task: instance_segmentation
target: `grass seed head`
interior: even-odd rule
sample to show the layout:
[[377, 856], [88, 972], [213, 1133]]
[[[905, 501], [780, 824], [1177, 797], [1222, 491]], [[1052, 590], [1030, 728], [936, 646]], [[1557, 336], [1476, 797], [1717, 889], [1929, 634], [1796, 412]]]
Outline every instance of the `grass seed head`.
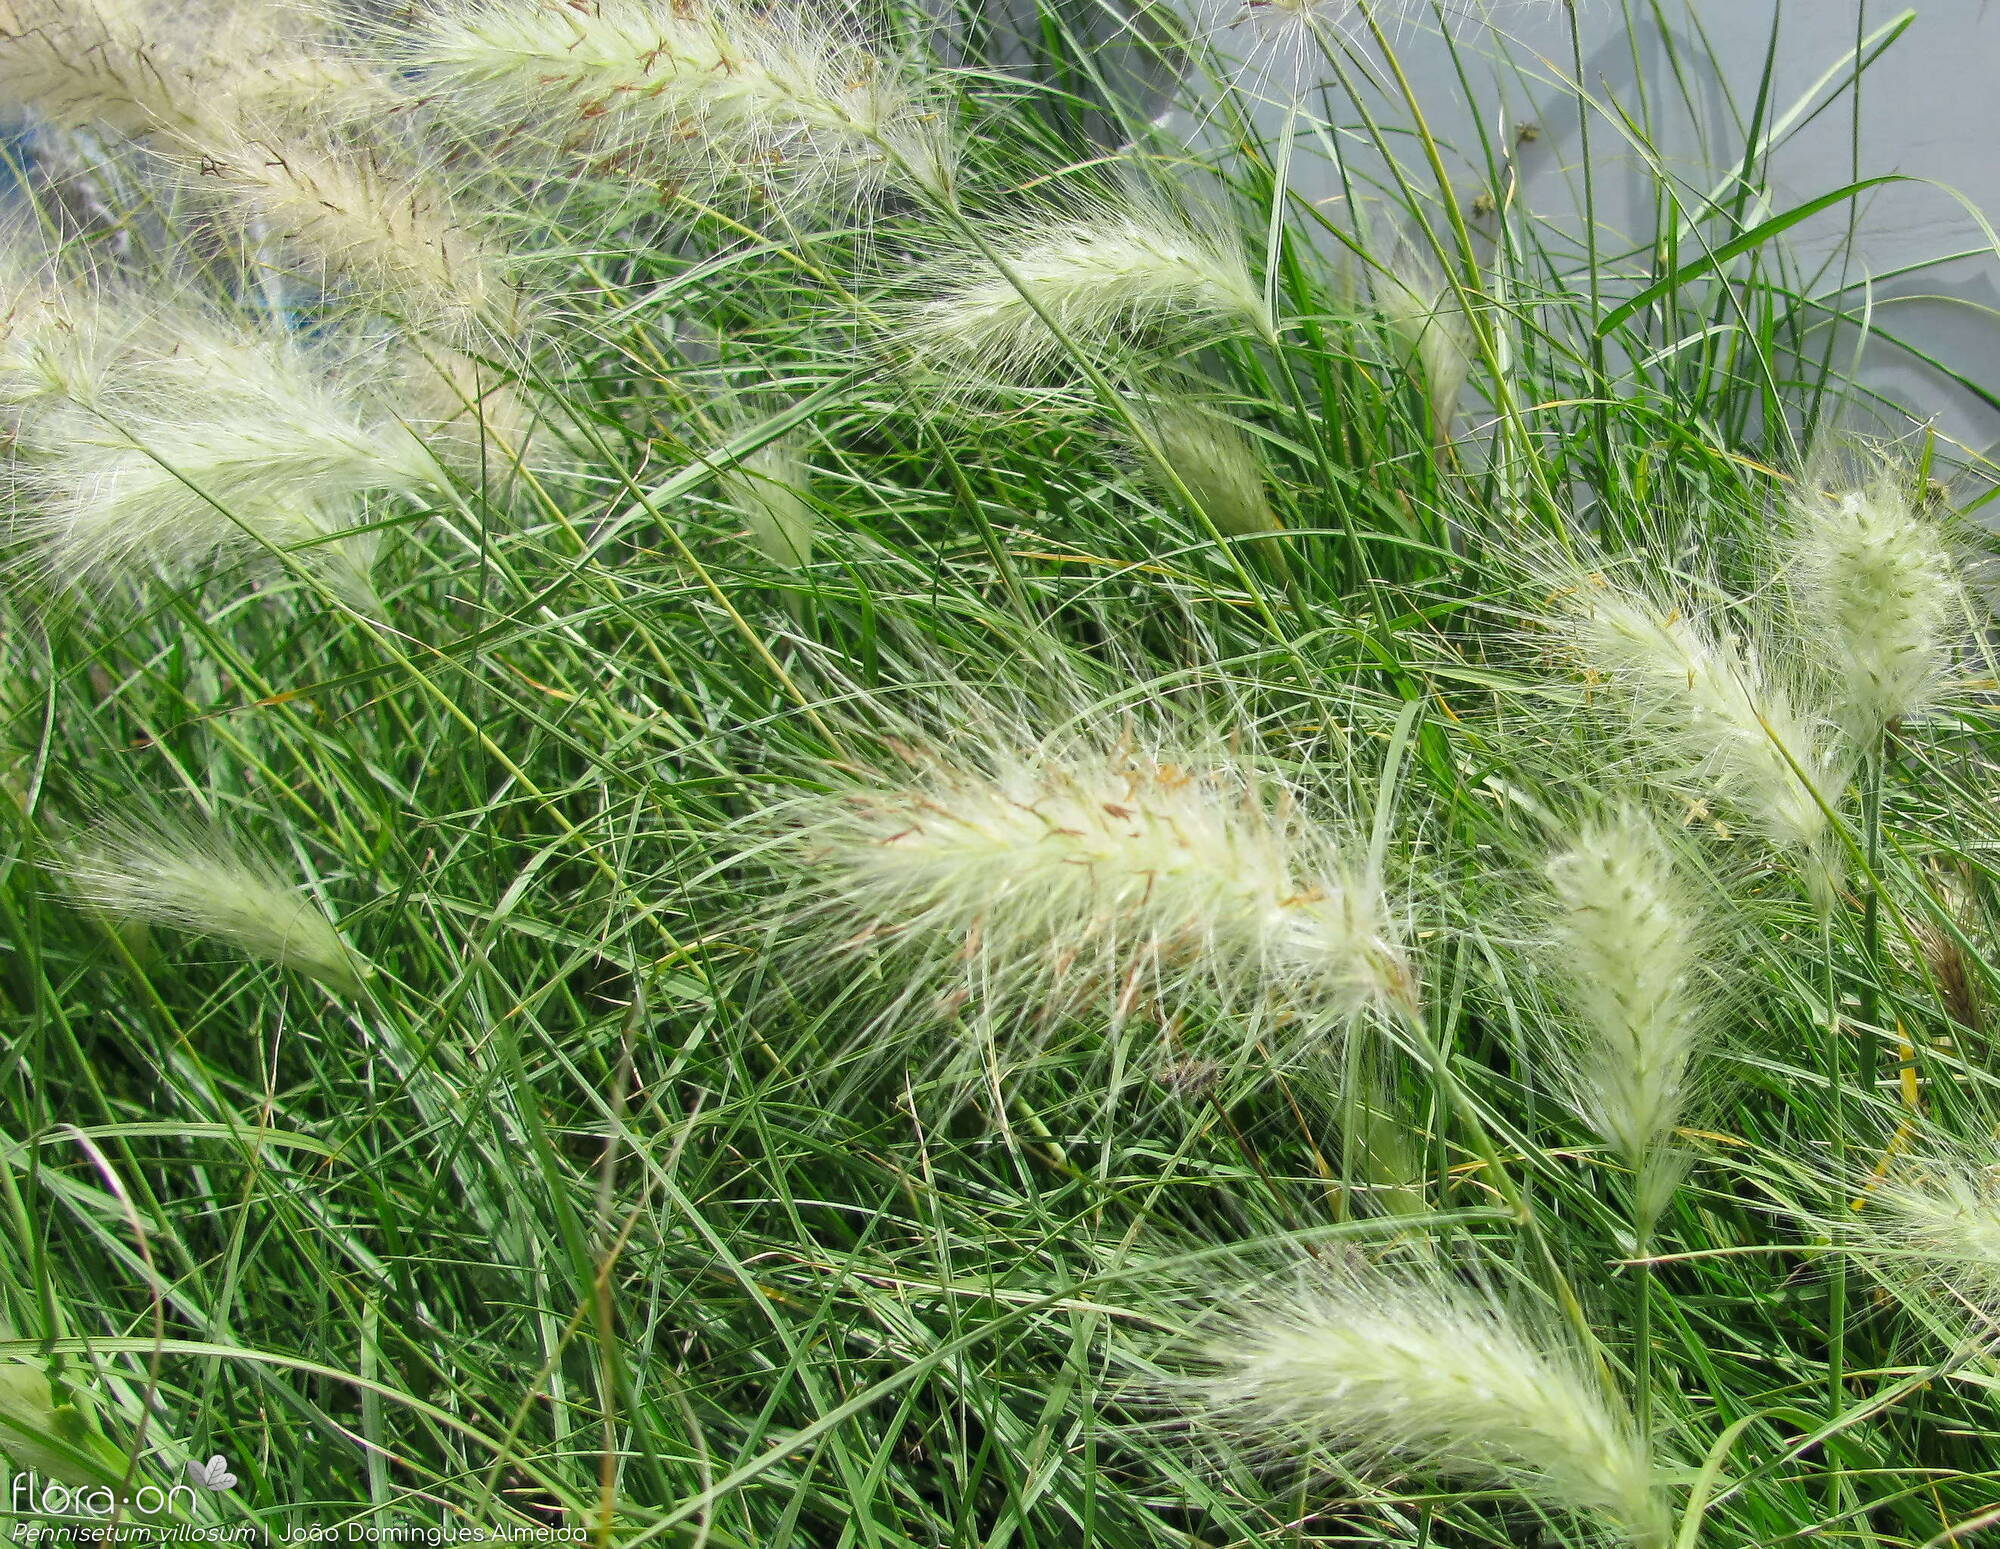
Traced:
[[364, 497], [380, 493], [413, 498], [439, 485], [441, 470], [422, 443], [299, 341], [169, 308], [148, 312], [141, 301], [74, 298], [43, 350], [68, 364], [43, 376], [33, 397], [17, 402], [16, 527], [54, 579], [82, 589], [142, 581], [156, 572], [183, 579], [221, 561], [269, 569], [278, 553], [291, 553], [359, 607], [373, 606], [368, 580], [376, 539], [362, 530]]
[[581, 163], [609, 176], [708, 184], [737, 177], [815, 198], [833, 190], [862, 195], [884, 186], [949, 187], [955, 155], [948, 120], [924, 83], [880, 56], [849, 16], [805, 6], [767, 7], [722, 0], [668, 4], [607, 0], [585, 7], [534, 0], [460, 0], [439, 6], [401, 50], [450, 121], [500, 134], [501, 157], [526, 155], [547, 169]]
[[372, 968], [346, 944], [321, 909], [265, 859], [243, 853], [217, 833], [104, 816], [68, 844], [52, 864], [75, 899], [117, 919], [163, 926], [215, 939], [237, 950], [315, 979], [343, 993], [358, 994]]
[[1300, 817], [1294, 796], [1222, 758], [1186, 757], [1162, 746], [1079, 737], [1051, 746], [1028, 736], [910, 753], [909, 768], [834, 775], [835, 790], [790, 808], [784, 862], [793, 882], [787, 910], [817, 944], [886, 953], [906, 991], [896, 1012], [969, 1008], [984, 1031], [1044, 1025], [1052, 1018], [1086, 1015], [1115, 1026], [1138, 1016], [1173, 1027], [1189, 1009], [1223, 1013], [1247, 1039], [1282, 1024], [1309, 1038], [1374, 1005], [1410, 1008], [1417, 992], [1401, 923], [1380, 884], [1339, 836]]
[[1578, 575], [1551, 587], [1559, 608], [1552, 624], [1592, 683], [1592, 696], [1610, 699], [1621, 709], [1640, 748], [1693, 795], [1719, 797], [1777, 846], [1801, 852], [1815, 852], [1828, 828], [1821, 802], [1836, 803], [1846, 776], [1824, 746], [1823, 729], [1789, 687], [1755, 636], [1743, 641], [1724, 630], [1722, 620], [1650, 590], [1592, 575]]
[[1872, 747], [1895, 720], [1926, 710], [1944, 688], [1964, 636], [1965, 602], [1951, 548], [1937, 521], [1919, 509], [1903, 481], [1886, 475], [1865, 486], [1836, 492], [1821, 488], [1804, 488], [1792, 503], [1787, 532], [1792, 561], [1788, 579], [1803, 636], [1823, 658], [1824, 671], [1834, 684], [1839, 724], [1858, 747]]
[[1105, 204], [1079, 214], [995, 226], [988, 235], [997, 263], [977, 251], [955, 254], [932, 266], [916, 294], [895, 313], [894, 337], [914, 363], [962, 391], [1031, 385], [1059, 371], [1073, 348], [1094, 361], [1235, 327], [1268, 336], [1272, 329], [1263, 294], [1238, 248], [1175, 217], [1134, 205]]
[[1939, 1144], [1923, 1155], [1908, 1156], [1891, 1163], [1883, 1176], [1868, 1180], [1860, 1189], [1861, 1208], [1853, 1217], [1862, 1229], [1864, 1246], [1887, 1251], [1876, 1263], [1877, 1271], [1890, 1281], [1916, 1281], [1940, 1291], [1952, 1302], [1971, 1304], [1989, 1317], [2000, 1316], [2000, 1159], [1960, 1147]]
[[[1689, 1096], [1691, 1068], [1705, 1032], [1710, 1000], [1701, 978], [1705, 923], [1656, 826], [1635, 810], [1582, 824], [1544, 868], [1551, 908], [1544, 955], [1572, 1025], [1564, 1046], [1567, 1095], [1585, 1122], [1630, 1163], [1643, 1194]], [[1652, 1210], [1641, 1210], [1642, 1225], [1650, 1225]]]
[[1441, 443], [1450, 440], [1458, 406], [1473, 369], [1476, 348], [1472, 330], [1451, 286], [1435, 269], [1405, 244], [1388, 266], [1373, 275], [1372, 283], [1378, 308], [1407, 355], [1409, 368], [1425, 394], [1434, 435]]
[[1225, 536], [1246, 536], [1283, 530], [1267, 494], [1265, 465], [1250, 438], [1229, 418], [1197, 404], [1180, 400], [1168, 400], [1148, 406], [1142, 418], [1157, 441], [1167, 469]]
[[1549, 1342], [1486, 1296], [1427, 1272], [1350, 1265], [1319, 1269], [1290, 1286], [1217, 1312], [1200, 1348], [1209, 1372], [1184, 1388], [1184, 1402], [1196, 1420], [1251, 1439], [1275, 1455], [1331, 1458], [1350, 1471], [1405, 1471], [1452, 1485], [1513, 1490], [1611, 1530], [1635, 1545], [1665, 1544], [1666, 1521], [1655, 1469], [1631, 1416], [1612, 1400], [1581, 1360]]
[[208, 133], [183, 159], [195, 186], [221, 215], [242, 229], [251, 247], [272, 246], [308, 283], [355, 299], [425, 333], [458, 342], [516, 338], [527, 325], [524, 296], [512, 282], [502, 253], [448, 197], [440, 180], [362, 149], [311, 133], [282, 137], [235, 125]]

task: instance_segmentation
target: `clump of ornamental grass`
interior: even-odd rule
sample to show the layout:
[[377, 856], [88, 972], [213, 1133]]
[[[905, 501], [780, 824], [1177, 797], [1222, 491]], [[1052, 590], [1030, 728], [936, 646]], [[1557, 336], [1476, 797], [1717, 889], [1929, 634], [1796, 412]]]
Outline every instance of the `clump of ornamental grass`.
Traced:
[[1157, 458], [1150, 449], [1141, 453], [1152, 482], [1171, 489], [1177, 483], [1224, 536], [1245, 537], [1282, 531], [1283, 526], [1269, 500], [1265, 465], [1251, 440], [1232, 419], [1202, 405], [1182, 399], [1159, 399], [1142, 407], [1139, 422], [1157, 445]]
[[1698, 608], [1690, 596], [1597, 573], [1574, 573], [1551, 584], [1549, 627], [1588, 684], [1591, 699], [1618, 711], [1639, 751], [1667, 780], [1695, 800], [1716, 799], [1776, 847], [1803, 854], [1817, 852], [1828, 830], [1827, 809], [1839, 800], [1847, 776], [1828, 747], [1822, 719], [1796, 694], [1780, 665], [1781, 649], [1752, 629], [1736, 633], [1722, 608]]
[[1703, 968], [1709, 925], [1657, 825], [1638, 811], [1627, 809], [1580, 825], [1544, 866], [1549, 909], [1542, 958], [1568, 1023], [1560, 1045], [1562, 1093], [1585, 1123], [1619, 1154], [1634, 1174], [1635, 1217], [1642, 1241], [1663, 1209], [1685, 1166], [1670, 1141], [1690, 1096], [1694, 1063], [1709, 1028], [1714, 998]]
[[1307, 816], [1300, 792], [1218, 747], [1188, 747], [1133, 731], [1119, 738], [1079, 732], [1040, 737], [987, 708], [972, 707], [955, 734], [920, 744], [895, 740], [876, 759], [830, 762], [814, 772], [823, 792], [790, 802], [775, 815], [783, 929], [825, 974], [879, 973], [894, 995], [882, 1022], [966, 1020], [980, 1040], [1077, 1016], [1114, 1029], [1137, 1018], [1170, 1030], [1220, 1014], [1232, 1037], [1322, 1037], [1372, 1006], [1412, 1010], [1417, 991], [1403, 923], [1376, 876], [1339, 827]]
[[1668, 1542], [1668, 1520], [1657, 1469], [1630, 1411], [1590, 1366], [1531, 1321], [1510, 1313], [1489, 1293], [1452, 1280], [1435, 1267], [1396, 1269], [1357, 1262], [1318, 1266], [1284, 1286], [1233, 1291], [1198, 1328], [1194, 1347], [1204, 1371], [1178, 1384], [1179, 1404], [1197, 1426], [1249, 1441], [1270, 1459], [1331, 1465], [1351, 1474], [1413, 1477], [1439, 1486], [1510, 1491], [1647, 1549]]
[[1789, 506], [1785, 530], [1789, 590], [1802, 640], [1819, 656], [1840, 726], [1857, 748], [1871, 750], [1900, 719], [1925, 712], [1947, 687], [1951, 668], [1966, 636], [1966, 602], [1952, 548], [1940, 522], [1918, 506], [1907, 476], [1888, 471], [1862, 487], [1837, 490], [1811, 484], [1801, 488]]
[[88, 589], [139, 582], [159, 573], [181, 581], [222, 563], [270, 571], [291, 558], [359, 607], [374, 605], [368, 577], [376, 547], [364, 501], [374, 494], [416, 499], [443, 483], [442, 468], [414, 434], [302, 340], [169, 307], [147, 310], [138, 299], [72, 298], [4, 373], [17, 416], [12, 477], [16, 535], [27, 541], [38, 566], [60, 584]]
[[246, 852], [217, 830], [104, 814], [67, 838], [49, 863], [72, 899], [117, 921], [162, 926], [216, 940], [234, 950], [310, 977], [343, 994], [359, 994], [374, 969], [345, 942], [319, 906], [267, 858]]
[[818, 521], [805, 496], [812, 472], [795, 440], [782, 437], [744, 456], [721, 474], [718, 482], [725, 500], [747, 519], [751, 541], [771, 564], [786, 569], [801, 569], [810, 563]]
[[537, 0], [454, 0], [438, 7], [392, 47], [434, 107], [459, 135], [495, 143], [500, 161], [527, 159], [544, 173], [583, 167], [603, 177], [707, 186], [744, 177], [806, 197], [838, 191], [860, 197], [888, 185], [941, 193], [950, 186], [956, 154], [949, 117], [930, 82], [885, 58], [852, 13], [833, 5], [763, 6], [735, 0], [600, 0], [586, 8]]
[[1136, 350], [1188, 343], [1231, 329], [1268, 337], [1272, 330], [1264, 296], [1241, 251], [1227, 238], [1141, 202], [1101, 202], [1065, 213], [1021, 214], [981, 226], [983, 244], [940, 256], [916, 282], [912, 296], [891, 312], [893, 338], [914, 366], [966, 391], [1033, 385], [1067, 368], [1073, 376], [1084, 363], [1101, 364]]

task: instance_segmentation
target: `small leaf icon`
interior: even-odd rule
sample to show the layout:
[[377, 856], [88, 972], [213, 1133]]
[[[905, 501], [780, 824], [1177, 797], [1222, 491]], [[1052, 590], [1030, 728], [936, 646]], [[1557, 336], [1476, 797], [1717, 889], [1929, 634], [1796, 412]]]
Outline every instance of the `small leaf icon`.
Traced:
[[204, 1464], [191, 1458], [186, 1465], [188, 1477], [193, 1484], [206, 1490], [218, 1492], [233, 1489], [238, 1482], [236, 1476], [229, 1472], [226, 1458], [220, 1454], [215, 1454]]

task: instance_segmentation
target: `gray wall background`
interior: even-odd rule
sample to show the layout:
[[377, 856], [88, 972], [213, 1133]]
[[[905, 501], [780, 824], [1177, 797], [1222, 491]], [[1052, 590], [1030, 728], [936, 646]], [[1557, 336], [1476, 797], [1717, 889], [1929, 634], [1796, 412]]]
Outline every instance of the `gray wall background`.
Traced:
[[[1744, 152], [1745, 125], [1768, 54], [1775, 59], [1773, 117], [1792, 124], [1771, 153], [1769, 201], [1748, 218], [1774, 214], [1862, 177], [1894, 173], [1923, 181], [1885, 185], [1788, 233], [1807, 292], [1866, 310], [1871, 322], [2000, 398], [2000, 267], [1986, 213], [2000, 220], [2000, 14], [1984, 0], [1917, 0], [1914, 19], [1862, 76], [1857, 160], [1854, 96], [1839, 94], [1860, 38], [1892, 25], [1912, 8], [1862, 0], [1577, 0], [1583, 88], [1602, 104], [1650, 117], [1665, 167], [1693, 195], [1714, 189]], [[1585, 139], [1568, 79], [1576, 76], [1567, 12], [1554, 0], [1466, 0], [1461, 14], [1412, 20], [1418, 5], [1376, 0], [1435, 135], [1453, 148], [1452, 178], [1463, 203], [1488, 186], [1477, 130], [1482, 123], [1496, 144], [1512, 146], [1522, 124], [1539, 132], [1512, 155], [1520, 207], [1580, 237]], [[1280, 11], [1235, 0], [1170, 0], [1225, 61], [1226, 77], [1255, 107], [1257, 123], [1275, 141], [1300, 93], [1338, 124], [1356, 121], [1351, 99], [1341, 95], [1324, 60], [1287, 42]], [[1976, 455], [2000, 446], [2000, 410], [1882, 336], [1860, 345], [1858, 331], [1836, 341], [1838, 363], [1899, 408], [1856, 405], [1852, 428], [1903, 432], [1923, 423]], [[1611, 247], [1653, 231], [1652, 170], [1604, 113], [1592, 113], [1588, 132], [1601, 244]], [[1154, 80], [1154, 106], [1166, 131], [1199, 145], [1213, 89], [1192, 76], [1177, 86]], [[1109, 0], [1077, 0], [1082, 15], [1101, 31], [1103, 67], [1125, 92], [1148, 84], [1130, 65], [1132, 19], [1118, 19]], [[1345, 203], [1324, 150], [1296, 140], [1291, 183], [1307, 196]], [[1359, 136], [1335, 135], [1335, 150], [1361, 175], [1379, 175]], [[1363, 91], [1385, 124], [1407, 126], [1410, 114], [1393, 92]], [[1411, 179], [1423, 188], [1436, 183], [1411, 155]], [[1859, 238], [1843, 257], [1851, 214]], [[1357, 36], [1360, 57], [1375, 53]]]

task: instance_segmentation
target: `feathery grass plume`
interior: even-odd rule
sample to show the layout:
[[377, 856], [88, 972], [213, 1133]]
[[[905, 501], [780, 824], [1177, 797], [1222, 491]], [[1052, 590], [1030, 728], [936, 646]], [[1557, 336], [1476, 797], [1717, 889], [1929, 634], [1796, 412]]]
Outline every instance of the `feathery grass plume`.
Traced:
[[1377, 307], [1406, 352], [1410, 369], [1424, 393], [1435, 438], [1442, 443], [1450, 440], [1459, 402], [1472, 372], [1475, 346], [1469, 324], [1450, 284], [1409, 243], [1402, 243], [1389, 264], [1371, 276]]
[[117, 919], [163, 926], [217, 940], [249, 956], [265, 959], [317, 980], [342, 993], [359, 994], [374, 969], [347, 945], [317, 904], [265, 858], [244, 853], [218, 832], [107, 814], [70, 840], [51, 863], [74, 899]]
[[1945, 1143], [1928, 1147], [1928, 1154], [1904, 1156], [1864, 1184], [1858, 1201], [1861, 1251], [1884, 1250], [1873, 1267], [1888, 1280], [1918, 1281], [1967, 1302], [1989, 1316], [2000, 1316], [2000, 1152], [1989, 1148], [1981, 1152]]
[[184, 157], [185, 171], [221, 214], [246, 230], [256, 248], [275, 244], [316, 286], [349, 293], [412, 326], [455, 341], [512, 338], [526, 325], [524, 296], [509, 280], [505, 257], [431, 179], [327, 135], [303, 134], [279, 138], [236, 125], [209, 133]]
[[725, 499], [747, 519], [752, 542], [772, 564], [789, 569], [803, 568], [810, 563], [818, 519], [804, 496], [810, 481], [810, 468], [795, 442], [782, 438], [751, 452], [722, 474], [719, 481]]
[[41, 563], [57, 581], [82, 587], [137, 580], [156, 570], [179, 576], [222, 561], [269, 568], [274, 551], [290, 552], [358, 607], [374, 607], [368, 576], [377, 540], [361, 531], [363, 497], [378, 493], [413, 499], [441, 485], [442, 469], [416, 437], [392, 419], [370, 410], [304, 343], [169, 311], [118, 318], [119, 306], [81, 303], [73, 311], [98, 365], [70, 398], [50, 387], [19, 420], [13, 477], [17, 533], [34, 543]]
[[1845, 775], [1821, 745], [1820, 727], [1774, 672], [1754, 636], [1739, 643], [1719, 623], [1641, 586], [1618, 584], [1597, 573], [1554, 582], [1554, 628], [1599, 694], [1607, 692], [1624, 711], [1639, 744], [1695, 795], [1714, 794], [1778, 847], [1810, 852], [1827, 832], [1826, 811], [1845, 786]]
[[892, 312], [894, 338], [916, 364], [967, 390], [1029, 384], [1057, 370], [1072, 349], [1098, 362], [1130, 349], [1187, 342], [1219, 328], [1238, 327], [1269, 337], [1272, 329], [1263, 294], [1238, 247], [1161, 210], [1106, 201], [1065, 214], [1018, 214], [985, 232], [999, 263], [972, 249], [944, 256], [915, 281], [916, 295]]
[[[1139, 1014], [1171, 1027], [1185, 1008], [1224, 1009], [1246, 1041], [1282, 1023], [1309, 1039], [1377, 1003], [1409, 1010], [1417, 993], [1400, 923], [1380, 884], [1341, 836], [1300, 816], [1297, 794], [1224, 754], [1188, 756], [1160, 741], [1069, 735], [1044, 741], [1002, 719], [1001, 731], [957, 730], [943, 746], [890, 748], [908, 766], [829, 764], [818, 772], [828, 790], [784, 808], [780, 863], [792, 886], [782, 902], [795, 939], [809, 941], [821, 972], [863, 950], [883, 955], [901, 994], [883, 1021], [971, 1012], [980, 1036], [1077, 1015], [1102, 1017], [1114, 1027]], [[975, 705], [959, 716], [969, 727], [991, 726], [996, 713]]]
[[1689, 1096], [1691, 1066], [1704, 1037], [1711, 1001], [1702, 982], [1705, 923], [1657, 827], [1643, 815], [1631, 809], [1582, 825], [1544, 867], [1552, 908], [1545, 945], [1548, 966], [1573, 1025], [1565, 1042], [1567, 1096], [1586, 1123], [1625, 1158], [1635, 1177], [1636, 1216], [1642, 1235], [1650, 1230], [1679, 1179], [1684, 1161], [1666, 1148]]
[[1264, 464], [1249, 437], [1230, 418], [1190, 401], [1170, 399], [1147, 404], [1141, 417], [1157, 441], [1167, 469], [1207, 515], [1218, 531], [1230, 536], [1248, 536], [1284, 530], [1268, 499]]
[[1319, 1266], [1270, 1293], [1245, 1292], [1203, 1322], [1199, 1347], [1207, 1372], [1186, 1382], [1180, 1399], [1193, 1418], [1288, 1458], [1330, 1457], [1346, 1470], [1409, 1473], [1462, 1487], [1506, 1489], [1614, 1532], [1629, 1543], [1655, 1549], [1668, 1541], [1667, 1515], [1655, 1467], [1633, 1418], [1579, 1359], [1481, 1293], [1429, 1269], [1392, 1269], [1357, 1262]]
[[177, 60], [161, 48], [148, 8], [134, 0], [0, 0], [0, 92], [11, 101], [67, 128], [98, 126], [135, 137], [193, 127], [201, 115], [197, 97]]
[[138, 140], [197, 141], [248, 113], [325, 113], [347, 95], [366, 94], [382, 101], [383, 85], [365, 66], [336, 57], [327, 46], [328, 22], [322, 9], [313, 5], [261, 3], [257, 0], [180, 0], [167, 4], [136, 0], [4, 0], [0, 5], [0, 93], [61, 127], [106, 129]]
[[1792, 558], [1788, 579], [1803, 639], [1822, 656], [1824, 669], [1836, 686], [1837, 720], [1859, 747], [1871, 748], [1898, 719], [1927, 709], [1941, 692], [1964, 632], [1965, 605], [1951, 548], [1938, 522], [1918, 509], [1904, 480], [1887, 471], [1866, 487], [1841, 491], [1806, 486], [1792, 501], [1785, 532]]
[[603, 174], [710, 181], [733, 174], [807, 191], [865, 194], [887, 184], [941, 193], [950, 186], [956, 148], [931, 88], [880, 58], [851, 14], [830, 6], [764, 6], [733, 0], [601, 0], [583, 7], [546, 0], [445, 0], [397, 49], [447, 118], [500, 136], [501, 157], [537, 152], [554, 166], [584, 158]]

